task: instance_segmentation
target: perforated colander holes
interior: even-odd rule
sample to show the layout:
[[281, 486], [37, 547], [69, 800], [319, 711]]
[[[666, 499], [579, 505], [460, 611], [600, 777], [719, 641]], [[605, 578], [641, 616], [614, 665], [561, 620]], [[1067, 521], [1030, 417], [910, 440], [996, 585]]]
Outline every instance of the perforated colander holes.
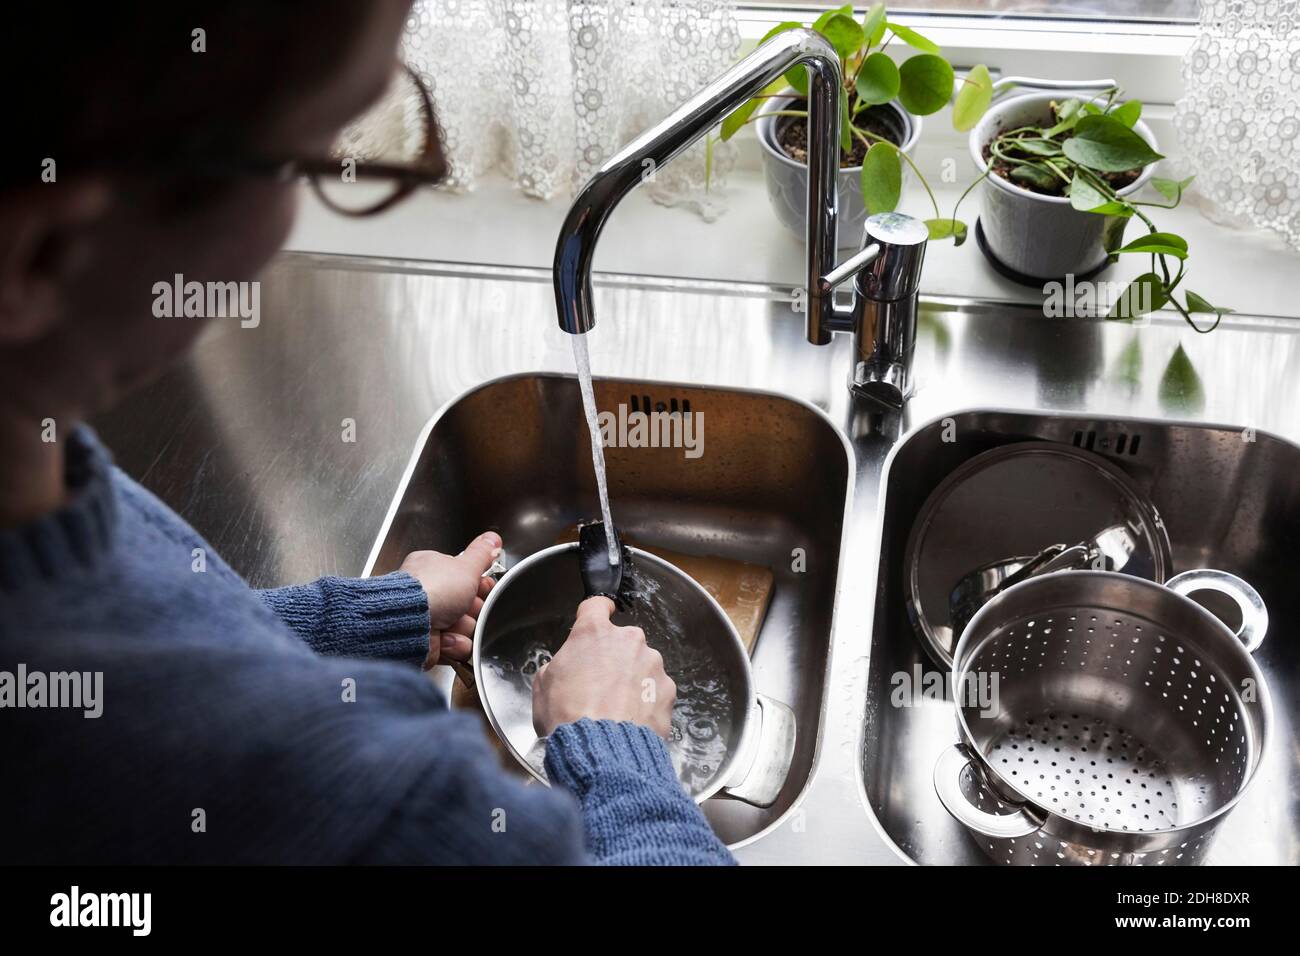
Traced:
[[1075, 712], [1067, 716], [1048, 711], [1044, 718], [1026, 720], [1024, 727], [1014, 727], [989, 752], [988, 759], [1018, 787], [1058, 813], [1091, 825], [1117, 830], [1156, 830], [1178, 825], [1178, 804], [1172, 778], [1159, 761], [1151, 757], [1143, 744], [1119, 726], [1113, 726], [1099, 718], [1087, 720]]
[[1197, 861], [1205, 837], [1182, 843], [1178, 847], [1126, 853], [1064, 841], [1045, 840], [1040, 833], [1024, 838], [988, 841], [984, 844], [990, 858], [997, 863], [1034, 866], [1045, 865], [1121, 866], [1126, 865], [1149, 866], [1178, 865]]

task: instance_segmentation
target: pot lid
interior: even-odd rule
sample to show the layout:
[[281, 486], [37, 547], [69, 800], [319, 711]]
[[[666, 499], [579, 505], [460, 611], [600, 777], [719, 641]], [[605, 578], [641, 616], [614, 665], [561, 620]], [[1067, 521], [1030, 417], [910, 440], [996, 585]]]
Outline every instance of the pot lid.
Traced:
[[1170, 545], [1164, 523], [1148, 498], [1125, 472], [1095, 453], [1057, 443], [1033, 441], [1001, 446], [968, 460], [941, 483], [924, 503], [911, 531], [906, 554], [905, 600], [910, 621], [928, 652], [941, 666], [951, 666], [963, 616], [954, 626], [954, 590], [967, 587], [974, 574], [995, 566], [1014, 574], [1016, 564], [1056, 548], [1124, 538], [1123, 548], [1103, 548], [1104, 568], [1163, 583], [1171, 569]]

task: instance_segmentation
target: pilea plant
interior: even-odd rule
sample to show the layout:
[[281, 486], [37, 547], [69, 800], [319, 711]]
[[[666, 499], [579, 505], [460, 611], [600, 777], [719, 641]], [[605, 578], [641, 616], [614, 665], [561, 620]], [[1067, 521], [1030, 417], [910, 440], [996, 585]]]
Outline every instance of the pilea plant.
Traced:
[[[901, 198], [902, 163], [907, 162], [926, 191], [934, 208], [934, 218], [926, 220], [932, 238], [954, 238], [958, 244], [965, 239], [966, 227], [952, 216], [943, 217], [930, 187], [923, 174], [897, 144], [870, 127], [870, 109], [896, 100], [911, 114], [921, 116], [936, 113], [952, 100], [955, 72], [936, 44], [913, 29], [889, 20], [883, 3], [868, 8], [860, 24], [854, 17], [851, 4], [825, 11], [810, 26], [827, 38], [840, 56], [843, 84], [840, 93], [842, 166], [850, 164], [856, 142], [866, 149], [861, 161], [860, 186], [868, 213], [893, 211]], [[954, 124], [960, 131], [972, 128], [992, 100], [992, 83], [987, 69], [979, 65], [965, 77], [954, 107]], [[728, 140], [755, 117], [755, 112], [765, 99], [786, 94], [787, 85], [801, 96], [807, 96], [807, 77], [804, 68], [796, 67], [730, 114], [721, 125], [719, 139]], [[898, 65], [885, 51], [896, 39], [918, 51]], [[785, 31], [807, 26], [797, 21], [785, 21], [768, 32], [759, 43]], [[781, 109], [766, 115], [807, 117], [807, 109]]]
[[[1136, 99], [1117, 104], [1118, 88], [1106, 92], [1104, 103], [1071, 98], [1053, 104], [1051, 126], [1030, 125], [1000, 132], [985, 148], [986, 175], [998, 175], [1023, 188], [1046, 195], [1068, 198], [1073, 209], [1107, 217], [1103, 243], [1111, 263], [1126, 254], [1149, 255], [1152, 268], [1132, 281], [1110, 311], [1108, 318], [1135, 318], [1169, 304], [1198, 332], [1212, 332], [1228, 309], [1217, 307], [1188, 289], [1180, 302], [1175, 292], [1185, 277], [1188, 243], [1179, 235], [1159, 230], [1143, 208], [1176, 208], [1191, 180], [1151, 179], [1151, 183], [1168, 202], [1142, 202], [1118, 193], [1137, 179], [1143, 168], [1164, 158], [1133, 128], [1143, 108]], [[1142, 235], [1124, 244], [1124, 232], [1131, 219], [1138, 219], [1148, 230]], [[1192, 316], [1199, 313], [1215, 316], [1209, 327], [1199, 326]]]

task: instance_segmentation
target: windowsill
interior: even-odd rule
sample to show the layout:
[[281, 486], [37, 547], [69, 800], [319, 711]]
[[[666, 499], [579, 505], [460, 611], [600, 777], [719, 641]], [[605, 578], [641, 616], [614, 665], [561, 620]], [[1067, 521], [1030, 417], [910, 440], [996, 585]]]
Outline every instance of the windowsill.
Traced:
[[[769, 204], [752, 125], [737, 135], [738, 159], [725, 190], [727, 212], [709, 224], [687, 207], [667, 208], [635, 190], [611, 216], [596, 252], [597, 272], [768, 286], [779, 296], [804, 284], [802, 241], [780, 225]], [[1109, 77], [1147, 105], [1143, 113], [1167, 156], [1180, 155], [1170, 117], [1181, 90], [1180, 61], [1196, 30], [1191, 24], [1108, 24], [1091, 21], [1002, 19], [977, 16], [901, 14], [900, 18], [940, 43], [954, 64], [985, 63], [1000, 76]], [[457, 195], [427, 190], [376, 219], [349, 219], [330, 213], [305, 189], [300, 218], [287, 244], [291, 250], [550, 270], [560, 226], [570, 203], [566, 195], [545, 202], [526, 198], [501, 176], [489, 175], [472, 193]], [[1191, 249], [1185, 285], [1210, 301], [1248, 315], [1300, 317], [1291, 282], [1298, 258], [1276, 235], [1264, 230], [1238, 231], [1207, 220], [1190, 196], [1178, 210], [1151, 210], [1158, 228], [1184, 235]], [[1043, 295], [995, 273], [971, 236], [961, 248], [948, 241], [929, 244], [922, 287], [925, 294], [1036, 303]], [[964, 135], [954, 131], [947, 110], [926, 119], [915, 161], [930, 181], [943, 214], [950, 214], [959, 195], [977, 174]], [[742, 36], [752, 44], [778, 19], [807, 18], [811, 8], [742, 8], [739, 16]], [[1121, 284], [1150, 268], [1146, 257], [1127, 255], [1098, 278]], [[911, 178], [899, 208], [927, 219], [934, 214], [920, 184]], [[981, 186], [963, 204], [959, 217], [973, 228], [979, 209]], [[943, 183], [943, 169], [956, 170], [956, 182]], [[1175, 167], [1161, 175], [1186, 175]]]
[[[570, 203], [567, 197], [541, 201], [524, 197], [504, 177], [492, 175], [472, 193], [460, 195], [426, 191], [377, 218], [347, 219], [328, 211], [305, 189], [298, 222], [285, 247], [295, 251], [550, 269], [558, 230]], [[706, 223], [690, 209], [659, 206], [637, 190], [611, 215], [598, 248], [594, 267], [601, 272], [768, 285], [791, 290], [803, 284], [803, 243], [781, 226], [769, 206], [761, 170], [747, 156], [731, 174], [726, 191], [728, 210], [715, 223]], [[1160, 213], [1157, 225], [1185, 236], [1192, 251], [1187, 282], [1199, 295], [1245, 315], [1300, 317], [1292, 280], [1298, 261], [1277, 236], [1263, 230], [1237, 231], [1216, 225], [1188, 205]], [[985, 260], [972, 237], [958, 249], [949, 241], [930, 243], [922, 286], [924, 294], [1034, 303], [1042, 296], [998, 275]], [[956, 148], [952, 137], [938, 136], [936, 143], [924, 143], [916, 161], [925, 170], [936, 169]], [[958, 183], [946, 185], [931, 177], [941, 209], [947, 214], [969, 179], [968, 156]], [[1121, 283], [1146, 270], [1147, 259], [1132, 255], [1098, 278]], [[923, 190], [913, 181], [899, 208], [923, 217], [932, 215]], [[961, 208], [962, 218], [973, 226], [979, 203], [977, 189]]]

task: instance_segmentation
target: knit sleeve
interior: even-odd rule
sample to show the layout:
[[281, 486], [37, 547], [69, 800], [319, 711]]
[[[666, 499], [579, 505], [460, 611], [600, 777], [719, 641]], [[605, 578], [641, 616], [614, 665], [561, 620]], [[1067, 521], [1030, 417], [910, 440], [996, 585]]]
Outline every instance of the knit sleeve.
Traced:
[[685, 792], [674, 771], [665, 744], [649, 728], [629, 722], [584, 719], [556, 728], [548, 738], [545, 765], [549, 781], [575, 794], [581, 806], [588, 853], [599, 863], [611, 865], [734, 865], [735, 859], [713, 832], [699, 807]]
[[399, 571], [375, 578], [324, 577], [309, 584], [256, 591], [262, 602], [317, 653], [328, 656], [374, 658], [421, 663], [428, 653], [430, 626], [427, 597], [419, 581], [407, 573]]

